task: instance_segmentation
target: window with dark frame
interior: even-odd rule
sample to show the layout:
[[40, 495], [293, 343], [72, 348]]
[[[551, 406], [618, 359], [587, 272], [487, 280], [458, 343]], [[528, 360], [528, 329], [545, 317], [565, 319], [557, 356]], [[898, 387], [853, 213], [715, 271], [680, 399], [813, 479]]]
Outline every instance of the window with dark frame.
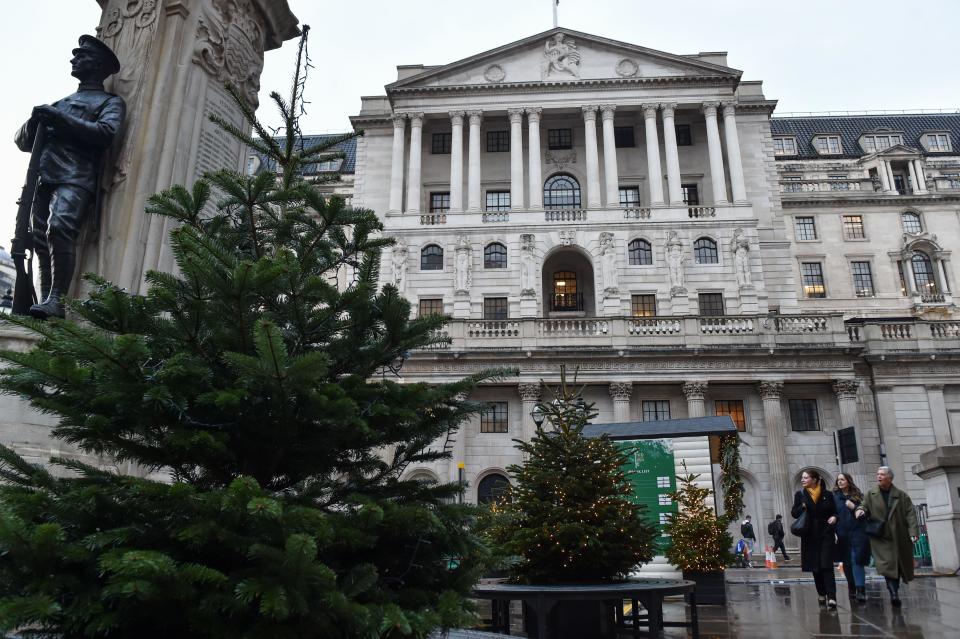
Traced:
[[685, 184], [681, 184], [682, 195], [685, 206], [697, 206], [700, 204], [698, 187], [697, 183], [687, 183]]
[[725, 313], [723, 296], [722, 293], [698, 293], [698, 307], [700, 316], [723, 316]]
[[485, 195], [485, 211], [511, 211], [511, 195], [510, 191], [487, 191]]
[[799, 216], [795, 218], [795, 225], [796, 239], [804, 241], [813, 240], [817, 240], [817, 235], [815, 221], [814, 217], [810, 216]]
[[871, 266], [869, 261], [851, 261], [851, 270], [853, 281], [854, 290], [856, 297], [875, 297], [875, 291], [872, 276]]
[[719, 255], [717, 243], [711, 239], [707, 238], [699, 238], [694, 243], [695, 260], [697, 264], [715, 264], [719, 263]]
[[443, 249], [435, 244], [432, 244], [425, 247], [421, 250], [421, 257], [420, 266], [421, 270], [443, 270]]
[[443, 298], [424, 298], [419, 300], [418, 317], [425, 317], [431, 315], [443, 315]]
[[506, 297], [486, 297], [483, 301], [483, 319], [488, 320], [504, 320], [508, 319], [508, 301]]
[[505, 433], [509, 432], [508, 411], [508, 402], [489, 402], [485, 410], [482, 411], [480, 417], [480, 433]]
[[484, 269], [507, 268], [507, 251], [506, 246], [498, 242], [494, 242], [484, 247]]
[[572, 137], [572, 129], [566, 128], [562, 129], [548, 129], [548, 150], [569, 150], [573, 148]]
[[549, 210], [558, 209], [576, 209], [581, 207], [581, 194], [579, 182], [572, 176], [565, 174], [558, 174], [550, 177], [545, 183], [543, 201], [544, 207]]
[[494, 473], [483, 477], [478, 484], [477, 493], [477, 504], [486, 504], [496, 502], [502, 499], [505, 495], [506, 491], [510, 484], [506, 477], [498, 473]]
[[903, 231], [906, 233], [916, 234], [921, 233], [923, 229], [920, 215], [914, 212], [908, 212], [910, 211], [901, 213], [901, 219]]
[[843, 228], [844, 240], [866, 239], [863, 218], [861, 215], [843, 215]]
[[656, 296], [653, 294], [639, 294], [631, 296], [631, 313], [633, 317], [656, 317]]
[[628, 187], [621, 186], [619, 189], [619, 202], [621, 207], [628, 208], [639, 208], [640, 204], [640, 194], [639, 187], [632, 186]]
[[730, 416], [738, 431], [743, 432], [746, 430], [746, 426], [744, 404], [742, 400], [715, 400], [715, 408], [714, 413], [718, 416]]
[[486, 136], [486, 152], [510, 152], [510, 131], [487, 131]]
[[444, 133], [433, 133], [431, 143], [431, 154], [450, 154], [452, 146], [452, 135], [449, 131]]
[[692, 137], [691, 126], [688, 124], [675, 124], [675, 131], [677, 146], [692, 146]]
[[642, 421], [658, 421], [671, 419], [670, 404], [669, 400], [642, 400], [641, 407]]
[[820, 262], [803, 262], [801, 265], [801, 281], [804, 297], [809, 298], [825, 298], [825, 284], [822, 265]]
[[791, 425], [792, 430], [796, 432], [820, 431], [820, 426], [816, 399], [789, 399], [788, 401]]
[[650, 242], [641, 238], [630, 241], [628, 248], [628, 257], [630, 265], [652, 265], [653, 261], [652, 248]]
[[430, 192], [430, 213], [444, 213], [449, 211], [450, 205], [450, 192]]
[[934, 294], [938, 293], [932, 262], [927, 255], [920, 253], [916, 253], [911, 259], [911, 266], [914, 275], [915, 291], [921, 294]]
[[615, 147], [618, 148], [631, 148], [636, 146], [635, 144], [634, 129], [632, 126], [619, 126], [614, 127]]

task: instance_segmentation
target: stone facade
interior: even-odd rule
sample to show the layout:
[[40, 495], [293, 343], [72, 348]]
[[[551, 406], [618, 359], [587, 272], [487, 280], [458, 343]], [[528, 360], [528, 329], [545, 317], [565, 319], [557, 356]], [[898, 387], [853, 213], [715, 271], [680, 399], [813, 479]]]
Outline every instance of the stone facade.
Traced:
[[[404, 65], [384, 96], [366, 97], [352, 123], [366, 132], [357, 145], [353, 203], [377, 211], [397, 244], [382, 259], [383, 281], [398, 282], [416, 311], [450, 314], [449, 346], [413, 353], [401, 372], [405, 381], [443, 381], [495, 366], [518, 367], [519, 378], [483, 387], [470, 398], [496, 405], [446, 442], [452, 460], [409, 470], [410, 475], [456, 481], [461, 462], [470, 500], [479, 498], [490, 480], [521, 459], [512, 439], [530, 437], [538, 381], [557, 382], [561, 361], [575, 369], [602, 422], [730, 413], [740, 423], [747, 512], [754, 516], [762, 542], [772, 515], [785, 512], [803, 468], [819, 468], [831, 482], [838, 469], [833, 436], [839, 428], [854, 427], [861, 461], [843, 467], [866, 485], [881, 461], [896, 467], [899, 484], [923, 503], [922, 485], [910, 470], [924, 451], [960, 438], [960, 368], [953, 357], [960, 345], [960, 327], [948, 288], [955, 279], [949, 249], [956, 236], [960, 184], [942, 172], [957, 159], [933, 154], [906, 138], [887, 163], [907, 177], [925, 175], [927, 189], [896, 191], [894, 177], [869, 179], [887, 162], [860, 149], [835, 161], [804, 152], [782, 156], [783, 128], [759, 82], [744, 81], [722, 53], [675, 55], [559, 28], [436, 68]], [[936, 270], [933, 287], [900, 291], [893, 268], [925, 251]], [[677, 454], [709, 482], [711, 464], [706, 440], [677, 440]], [[871, 261], [874, 295], [855, 294], [850, 268], [855, 261]], [[817, 240], [798, 241], [796, 216], [816, 216]], [[900, 231], [900, 212], [919, 211], [924, 227], [909, 236]], [[821, 298], [808, 263], [821, 262], [827, 296]], [[861, 213], [869, 235], [856, 236], [846, 211]], [[832, 189], [837, 162], [849, 164], [842, 191]], [[813, 148], [813, 137], [795, 142]]]

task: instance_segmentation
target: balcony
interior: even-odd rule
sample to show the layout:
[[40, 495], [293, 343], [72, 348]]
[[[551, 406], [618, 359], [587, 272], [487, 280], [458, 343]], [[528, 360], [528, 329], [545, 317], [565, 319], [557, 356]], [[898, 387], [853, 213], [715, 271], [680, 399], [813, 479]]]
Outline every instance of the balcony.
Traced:
[[960, 350], [960, 320], [884, 320], [878, 319], [847, 323], [847, 328], [851, 344], [863, 344], [869, 354], [880, 354], [930, 352], [932, 357], [938, 352]]
[[555, 293], [550, 296], [550, 312], [584, 312], [584, 304], [583, 293], [578, 292], [576, 293]]

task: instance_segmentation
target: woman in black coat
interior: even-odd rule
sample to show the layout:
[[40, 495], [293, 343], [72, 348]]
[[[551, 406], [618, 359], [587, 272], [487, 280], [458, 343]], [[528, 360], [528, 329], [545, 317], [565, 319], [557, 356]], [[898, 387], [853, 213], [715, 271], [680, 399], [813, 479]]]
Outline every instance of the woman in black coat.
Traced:
[[801, 536], [801, 558], [802, 570], [812, 572], [821, 603], [826, 602], [827, 608], [836, 609], [836, 586], [833, 561], [836, 552], [835, 531], [837, 520], [836, 505], [832, 494], [827, 488], [818, 472], [814, 470], [807, 470], [802, 473], [801, 479], [802, 489], [796, 492], [791, 514], [796, 519], [806, 512], [806, 525]]

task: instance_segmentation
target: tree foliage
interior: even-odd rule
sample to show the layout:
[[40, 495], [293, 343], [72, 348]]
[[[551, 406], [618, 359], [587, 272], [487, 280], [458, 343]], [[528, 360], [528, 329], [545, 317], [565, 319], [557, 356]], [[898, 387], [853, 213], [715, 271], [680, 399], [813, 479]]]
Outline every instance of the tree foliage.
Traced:
[[[706, 500], [712, 494], [711, 490], [697, 486], [696, 482], [700, 475], [688, 474], [676, 477], [681, 487], [670, 493], [670, 497], [678, 503], [679, 511], [671, 516], [664, 530], [670, 537], [670, 544], [665, 553], [666, 558], [684, 571], [705, 573], [723, 571], [733, 558], [731, 552], [732, 538], [726, 529], [727, 523], [725, 519], [718, 518], [712, 507], [708, 505]], [[686, 472], [686, 463], [682, 465]]]

